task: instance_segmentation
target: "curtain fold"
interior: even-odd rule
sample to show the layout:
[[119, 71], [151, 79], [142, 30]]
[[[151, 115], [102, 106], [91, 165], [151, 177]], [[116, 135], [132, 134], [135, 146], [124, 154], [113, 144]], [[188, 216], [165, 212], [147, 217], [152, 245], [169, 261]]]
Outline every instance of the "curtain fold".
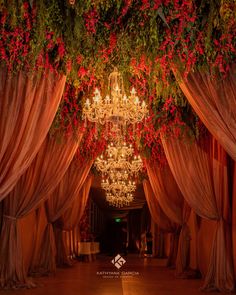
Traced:
[[[188, 266], [189, 258], [190, 236], [188, 227], [187, 222], [190, 215], [191, 209], [186, 203], [181, 193], [168, 165], [164, 167], [160, 168], [155, 164], [151, 163], [147, 161], [146, 163], [147, 171], [149, 178], [154, 194], [158, 200], [161, 207], [164, 212], [171, 221], [174, 222], [180, 226], [180, 234], [178, 242], [178, 248], [176, 260], [176, 277], [188, 277], [189, 265]], [[171, 242], [176, 243], [177, 238], [175, 234], [178, 234], [178, 230], [176, 230], [173, 241]], [[171, 249], [174, 251], [176, 248]]]
[[[4, 213], [3, 225], [0, 238], [0, 281], [2, 287], [30, 287], [31, 283], [27, 276], [23, 262], [21, 244], [21, 238], [17, 230], [17, 220], [28, 214], [39, 206], [41, 202], [47, 198], [51, 191], [53, 191], [64, 175], [78, 147], [78, 145], [82, 135], [79, 135], [76, 141], [73, 136], [64, 138], [63, 143], [59, 143], [53, 138], [47, 137], [41, 147], [40, 150], [30, 166], [27, 170], [21, 177], [12, 191], [3, 201], [3, 215]], [[10, 249], [12, 250], [6, 253], [6, 249]]]
[[202, 121], [208, 129], [224, 148], [232, 158], [236, 161], [236, 78], [235, 80], [236, 72], [236, 67], [234, 64], [231, 68], [226, 78], [224, 78], [217, 76], [211, 77], [210, 74], [198, 71], [190, 73], [186, 79], [178, 79], [180, 73], [176, 74], [177, 80], [179, 83], [180, 87], [191, 105]]
[[[87, 177], [93, 162], [92, 160], [85, 162], [81, 168], [77, 162], [77, 159], [74, 159], [71, 164], [61, 181], [50, 195], [45, 204], [46, 212], [48, 223], [52, 225], [47, 227], [44, 234], [49, 237], [52, 226], [59, 218], [70, 206], [79, 194], [82, 187]], [[55, 237], [51, 235], [51, 239], [47, 238], [47, 243], [42, 239], [40, 250], [36, 255], [39, 258], [36, 258], [35, 272], [43, 275], [53, 273], [55, 273], [56, 269], [56, 248], [52, 247], [51, 243], [55, 244]], [[48, 256], [43, 256], [44, 251], [48, 253]], [[50, 263], [47, 261], [49, 258], [52, 262]], [[54, 240], [52, 243], [52, 239]], [[53, 225], [56, 226], [56, 224]]]
[[163, 211], [159, 204], [158, 199], [154, 193], [150, 183], [147, 179], [143, 181], [143, 186], [146, 199], [150, 212], [151, 215], [154, 221], [159, 227], [161, 229], [166, 232], [174, 232], [176, 229], [176, 223], [172, 222], [166, 215]]
[[89, 193], [91, 186], [93, 178], [92, 176], [88, 176], [79, 193], [72, 203], [63, 214], [60, 219], [62, 220], [62, 225], [64, 230], [68, 231], [73, 229], [78, 225], [80, 220], [83, 215], [88, 199]]
[[167, 216], [162, 209], [159, 203], [158, 199], [154, 193], [151, 185], [149, 181], [148, 180], [144, 180], [143, 182], [143, 186], [145, 195], [150, 212], [151, 215], [154, 221], [162, 231], [167, 233], [171, 233], [171, 243], [170, 252], [168, 256], [167, 262], [167, 266], [169, 267], [173, 267], [173, 269], [176, 265], [176, 259], [178, 250], [179, 232], [179, 226], [169, 218]]
[[[229, 237], [231, 216], [228, 189], [228, 181], [226, 157], [226, 153], [216, 140], [212, 138], [210, 144], [201, 146], [195, 142], [189, 144], [188, 138], [180, 139], [167, 138], [162, 137], [162, 141], [165, 153], [172, 172], [186, 200], [196, 213], [201, 217], [218, 221], [218, 224], [212, 246], [212, 250], [208, 270], [202, 290], [233, 291], [235, 283], [232, 262], [232, 255], [231, 242]], [[211, 148], [206, 152], [207, 146]]]
[[55, 240], [57, 246], [56, 263], [58, 267], [62, 267], [72, 263], [68, 259], [69, 250], [65, 240], [66, 238], [65, 233], [71, 231], [78, 225], [81, 218], [84, 212], [88, 199], [89, 193], [93, 178], [92, 176], [88, 176], [81, 189], [79, 193], [67, 209], [59, 219], [55, 222], [56, 228]]
[[26, 170], [32, 162], [44, 140], [49, 130], [59, 105], [63, 93], [66, 77], [46, 70], [44, 74], [36, 73], [30, 76], [21, 71], [15, 75], [8, 72], [5, 67], [0, 67], [0, 115], [1, 113], [0, 123], [0, 201], [4, 199], [13, 188], [20, 177]]

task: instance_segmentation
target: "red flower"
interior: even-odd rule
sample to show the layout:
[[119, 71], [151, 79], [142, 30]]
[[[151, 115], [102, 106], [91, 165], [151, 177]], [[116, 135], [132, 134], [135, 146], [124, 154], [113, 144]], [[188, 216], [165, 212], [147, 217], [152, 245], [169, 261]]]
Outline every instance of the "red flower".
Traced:
[[70, 73], [72, 69], [72, 61], [70, 58], [68, 61], [67, 59], [66, 66], [67, 72]]
[[80, 65], [81, 64], [83, 60], [83, 56], [82, 55], [78, 55], [76, 59], [77, 64]]
[[28, 2], [24, 2], [23, 4], [23, 8], [26, 10], [28, 10], [29, 6]]
[[85, 77], [83, 76], [86, 76], [88, 72], [89, 71], [84, 68], [85, 67], [80, 67], [80, 69], [78, 71], [78, 77], [83, 78]]

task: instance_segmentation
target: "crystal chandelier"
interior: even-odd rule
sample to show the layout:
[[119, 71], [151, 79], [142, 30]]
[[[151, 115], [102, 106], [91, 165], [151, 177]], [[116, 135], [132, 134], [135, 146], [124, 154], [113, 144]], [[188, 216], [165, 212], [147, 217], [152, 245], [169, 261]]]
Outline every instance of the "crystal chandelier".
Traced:
[[133, 156], [134, 151], [131, 145], [128, 147], [125, 142], [122, 145], [118, 143], [117, 145], [110, 144], [104, 154], [97, 158], [96, 159], [94, 164], [97, 170], [102, 172], [104, 174], [111, 174], [113, 170], [114, 171], [119, 171], [122, 173], [127, 173], [131, 175], [137, 174], [143, 168], [143, 164], [140, 156], [135, 155]]
[[136, 92], [133, 87], [128, 97], [127, 97], [124, 90], [124, 84], [123, 79], [121, 75], [115, 67], [114, 70], [109, 76], [108, 81], [108, 91], [106, 96], [103, 99], [100, 92], [96, 87], [92, 101], [89, 99], [86, 100], [83, 110], [83, 114], [85, 118], [89, 121], [97, 123], [103, 125], [107, 122], [110, 122], [114, 124], [118, 124], [125, 125], [138, 123], [144, 119], [148, 112], [148, 110], [145, 101], [140, 102], [139, 98], [136, 94]]
[[120, 196], [112, 194], [113, 193], [107, 193], [106, 195], [106, 199], [110, 206], [118, 207], [119, 208], [124, 206], [128, 206], [133, 200], [134, 198], [132, 194], [131, 193], [120, 195]]
[[117, 196], [121, 196], [122, 194], [126, 194], [134, 192], [136, 189], [136, 185], [134, 181], [113, 181], [108, 178], [105, 181], [103, 178], [101, 185], [102, 189], [103, 189], [108, 192], [112, 193]]

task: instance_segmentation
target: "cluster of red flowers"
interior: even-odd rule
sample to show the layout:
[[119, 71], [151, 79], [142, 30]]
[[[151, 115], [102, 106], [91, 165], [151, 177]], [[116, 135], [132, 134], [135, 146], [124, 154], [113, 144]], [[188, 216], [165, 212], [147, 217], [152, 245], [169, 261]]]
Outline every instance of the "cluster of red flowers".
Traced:
[[86, 14], [85, 12], [83, 18], [84, 16], [85, 26], [86, 28], [88, 33], [91, 34], [95, 34], [96, 32], [96, 25], [99, 19], [99, 16], [97, 12], [96, 8], [91, 8]]
[[34, 8], [30, 14], [29, 12], [29, 4], [25, 1], [22, 6], [22, 20], [24, 27], [17, 25], [13, 25], [10, 30], [7, 22], [8, 18], [8, 14], [7, 10], [3, 10], [1, 14], [0, 21], [1, 26], [0, 31], [1, 38], [0, 39], [0, 60], [4, 61], [9, 71], [17, 69], [19, 65], [21, 65], [23, 60], [26, 68], [30, 68], [27, 58], [26, 58], [30, 52], [31, 31], [32, 27], [35, 22], [35, 18], [36, 12]]

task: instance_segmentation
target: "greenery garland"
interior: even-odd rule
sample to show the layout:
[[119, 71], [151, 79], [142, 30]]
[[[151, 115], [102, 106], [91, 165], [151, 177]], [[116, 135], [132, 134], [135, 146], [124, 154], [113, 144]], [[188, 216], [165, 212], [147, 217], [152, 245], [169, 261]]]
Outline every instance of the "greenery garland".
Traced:
[[[158, 141], [160, 130], [166, 130], [172, 125], [172, 131], [177, 137], [184, 124], [188, 124], [196, 136], [199, 131], [199, 120], [188, 104], [177, 83], [171, 70], [173, 64], [177, 65], [186, 77], [190, 71], [199, 70], [207, 70], [213, 75], [219, 73], [226, 76], [231, 64], [236, 60], [236, 0], [90, 0], [86, 1], [76, 0], [73, 6], [66, 0], [35, 0], [13, 0], [9, 1], [0, 0], [0, 60], [13, 74], [21, 69], [28, 71], [43, 71], [47, 68], [67, 75], [67, 84], [62, 102], [52, 128], [63, 128], [67, 133], [77, 128], [81, 121], [81, 110], [83, 98], [90, 96], [96, 85], [104, 92], [106, 80], [114, 65], [118, 66], [125, 79], [127, 90], [134, 84], [140, 97], [144, 98], [149, 105], [151, 114], [148, 123], [140, 129], [141, 139], [139, 148], [147, 154], [157, 155], [161, 153]], [[88, 142], [92, 132], [94, 139], [89, 142], [96, 144], [97, 133], [92, 126], [86, 133], [88, 138], [83, 141]], [[93, 147], [95, 155], [97, 149]]]

